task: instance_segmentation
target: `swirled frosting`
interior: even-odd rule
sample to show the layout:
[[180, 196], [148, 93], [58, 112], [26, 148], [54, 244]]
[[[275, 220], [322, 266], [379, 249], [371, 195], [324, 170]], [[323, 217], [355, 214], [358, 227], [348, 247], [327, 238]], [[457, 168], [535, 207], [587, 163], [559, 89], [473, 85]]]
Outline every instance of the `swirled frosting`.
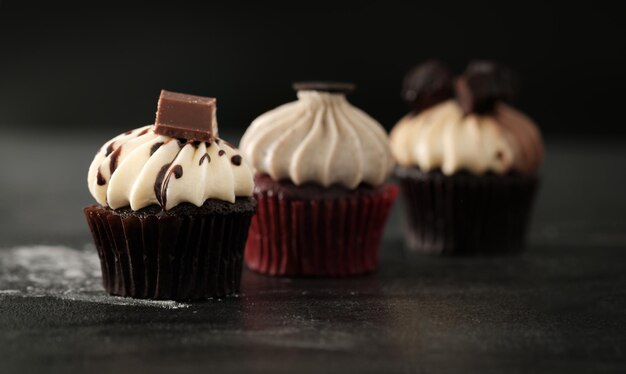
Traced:
[[416, 166], [425, 171], [439, 169], [447, 176], [463, 170], [479, 175], [490, 171], [501, 175], [514, 170], [528, 175], [537, 170], [543, 159], [543, 146], [540, 132], [532, 120], [517, 110], [503, 103], [496, 104], [493, 112], [487, 115], [469, 114], [465, 115], [456, 100], [447, 100], [416, 115], [406, 115], [393, 129], [390, 136], [391, 149], [395, 158], [401, 166]]
[[379, 123], [364, 112], [349, 103], [344, 94], [309, 90], [302, 90], [297, 92], [298, 100], [283, 105], [263, 114], [254, 120], [242, 138], [240, 146], [242, 152], [258, 173], [268, 174], [275, 180], [289, 179], [296, 185], [312, 182], [327, 187], [334, 184], [339, 184], [351, 189], [357, 187], [361, 182], [375, 186], [383, 184], [395, 165], [389, 148], [387, 134]]
[[211, 142], [192, 142], [156, 134], [153, 126], [146, 126], [122, 134], [107, 142], [97, 153], [90, 166], [88, 174], [88, 187], [95, 200], [103, 206], [115, 209], [131, 205], [131, 210], [138, 210], [152, 204], [158, 204], [167, 210], [183, 202], [188, 202], [200, 207], [207, 199], [216, 199], [235, 203], [236, 196], [251, 196], [254, 184], [251, 169], [238, 153], [235, 147], [224, 141], [216, 138]]

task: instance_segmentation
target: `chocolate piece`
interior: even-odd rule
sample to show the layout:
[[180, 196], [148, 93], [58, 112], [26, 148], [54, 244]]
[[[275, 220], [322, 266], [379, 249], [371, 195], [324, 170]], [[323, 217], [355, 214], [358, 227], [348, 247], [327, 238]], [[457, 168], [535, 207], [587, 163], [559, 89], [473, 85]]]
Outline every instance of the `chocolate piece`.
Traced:
[[212, 98], [196, 96], [162, 90], [159, 100], [155, 125], [155, 133], [172, 137], [190, 140], [205, 141], [210, 141], [218, 136], [216, 116], [216, 99]]
[[297, 91], [301, 91], [310, 90], [327, 92], [332, 93], [341, 93], [346, 94], [351, 92], [355, 90], [355, 85], [351, 83], [341, 82], [315, 81], [309, 82], [297, 82], [293, 83], [292, 87]]
[[484, 114], [492, 112], [497, 102], [502, 101], [506, 102], [513, 99], [516, 89], [516, 79], [513, 73], [508, 69], [490, 61], [481, 61], [471, 63], [467, 68], [463, 75], [458, 78], [456, 84], [456, 97], [463, 110], [466, 114], [471, 113]]
[[415, 67], [407, 73], [403, 82], [402, 97], [410, 106], [414, 113], [418, 113], [448, 99], [452, 98], [454, 95], [452, 74], [443, 63], [435, 60], [430, 60]]

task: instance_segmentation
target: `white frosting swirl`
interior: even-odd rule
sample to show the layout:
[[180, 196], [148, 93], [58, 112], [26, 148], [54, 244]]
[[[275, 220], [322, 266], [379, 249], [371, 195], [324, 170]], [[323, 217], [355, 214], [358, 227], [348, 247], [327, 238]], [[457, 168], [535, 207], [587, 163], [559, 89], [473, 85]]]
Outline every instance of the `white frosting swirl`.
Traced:
[[237, 149], [226, 142], [217, 139], [211, 143], [199, 142], [189, 142], [181, 144], [176, 138], [155, 134], [153, 126], [145, 126], [120, 135], [107, 142], [97, 153], [90, 166], [88, 174], [88, 187], [95, 200], [103, 206], [115, 209], [131, 205], [131, 210], [137, 210], [153, 204], [158, 204], [167, 210], [183, 202], [188, 202], [200, 207], [207, 199], [217, 199], [234, 203], [236, 196], [251, 196], [254, 187], [252, 170], [237, 153]]
[[375, 186], [382, 184], [393, 170], [394, 162], [389, 147], [386, 132], [380, 124], [364, 112], [350, 104], [343, 94], [307, 90], [298, 92], [298, 100], [281, 106], [263, 114], [253, 121], [241, 140], [241, 151], [259, 173], [269, 174], [274, 180], [290, 179], [296, 185], [311, 182], [327, 187], [333, 184], [340, 184], [349, 188], [355, 188], [362, 182]]
[[417, 166], [424, 171], [439, 169], [447, 175], [463, 170], [479, 175], [489, 171], [499, 174], [504, 174], [512, 170], [524, 173], [532, 173], [540, 166], [543, 156], [543, 147], [540, 132], [532, 120], [506, 104], [498, 103], [493, 114], [487, 115], [465, 114], [455, 100], [448, 100], [416, 115], [407, 115], [391, 130], [390, 141], [393, 154], [399, 164], [406, 166]]

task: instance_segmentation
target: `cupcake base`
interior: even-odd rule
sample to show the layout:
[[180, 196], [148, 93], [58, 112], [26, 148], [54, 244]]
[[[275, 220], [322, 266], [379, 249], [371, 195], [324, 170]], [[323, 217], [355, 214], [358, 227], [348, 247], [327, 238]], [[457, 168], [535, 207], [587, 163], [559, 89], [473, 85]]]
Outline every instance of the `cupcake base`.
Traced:
[[407, 220], [406, 235], [407, 246], [413, 250], [430, 254], [457, 255], [492, 254], [518, 252], [523, 250], [534, 197], [539, 186], [539, 178], [533, 174], [529, 176], [516, 174], [475, 176], [468, 173], [460, 173], [450, 176], [444, 175], [440, 172], [423, 172], [413, 167], [397, 167], [395, 174], [401, 182]]
[[111, 295], [147, 299], [195, 300], [232, 295], [239, 292], [243, 253], [250, 221], [255, 209], [255, 201], [251, 198], [238, 198], [235, 204], [209, 199], [201, 208], [185, 203], [163, 213], [160, 207], [152, 206], [134, 212], [128, 208], [114, 210], [94, 205], [83, 209], [96, 245], [101, 263], [104, 289]]
[[375, 188], [361, 186], [355, 190], [349, 190], [339, 187], [324, 188], [316, 185], [295, 186], [290, 182], [276, 182], [262, 175], [255, 178], [256, 185], [255, 196], [258, 202], [258, 212], [252, 221], [245, 254], [245, 262], [250, 269], [265, 274], [277, 276], [346, 276], [371, 272], [377, 269], [379, 246], [387, 217], [398, 192], [398, 188], [392, 185]]

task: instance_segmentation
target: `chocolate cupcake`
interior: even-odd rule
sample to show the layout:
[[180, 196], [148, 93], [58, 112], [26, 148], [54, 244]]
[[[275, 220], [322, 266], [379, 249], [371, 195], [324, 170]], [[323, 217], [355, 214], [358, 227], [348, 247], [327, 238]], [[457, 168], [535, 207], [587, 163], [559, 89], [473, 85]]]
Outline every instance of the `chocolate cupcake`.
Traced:
[[258, 213], [253, 219], [244, 260], [250, 269], [267, 274], [279, 276], [343, 276], [371, 272], [377, 268], [379, 246], [387, 217], [398, 192], [397, 186], [384, 184], [394, 165], [385, 131], [379, 123], [347, 101], [345, 94], [353, 89], [353, 85], [342, 83], [315, 82], [294, 84], [299, 100], [281, 106], [262, 115], [254, 120], [242, 138], [240, 149], [256, 170], [254, 194], [259, 204]]
[[533, 203], [539, 182], [537, 171], [543, 159], [543, 147], [540, 133], [534, 122], [509, 104], [515, 92], [515, 80], [508, 70], [492, 62], [478, 62], [470, 64], [464, 73], [455, 80], [445, 66], [437, 62], [430, 61], [412, 70], [405, 78], [403, 96], [413, 110], [393, 128], [390, 137], [391, 148], [398, 165], [394, 174], [400, 181], [406, 208], [407, 224], [406, 236], [408, 247], [417, 251], [435, 254], [467, 254], [517, 252], [522, 250]]
[[236, 148], [218, 137], [214, 99], [162, 91], [155, 124], [126, 132], [105, 143], [95, 156], [88, 173], [88, 188], [98, 204], [86, 207], [84, 211], [100, 257], [105, 290], [112, 295], [153, 299], [194, 300], [235, 295], [239, 289], [244, 248], [250, 222], [256, 208], [256, 203], [253, 197], [253, 173]]

